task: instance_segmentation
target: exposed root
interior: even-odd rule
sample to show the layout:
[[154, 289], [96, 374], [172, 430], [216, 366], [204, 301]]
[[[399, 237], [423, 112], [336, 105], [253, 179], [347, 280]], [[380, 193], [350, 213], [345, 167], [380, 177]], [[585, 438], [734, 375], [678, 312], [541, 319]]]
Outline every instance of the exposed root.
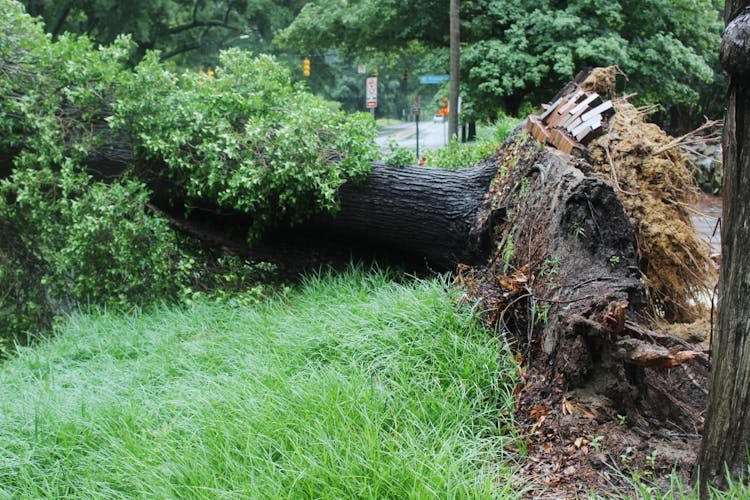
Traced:
[[695, 196], [696, 190], [692, 177], [678, 146], [690, 138], [690, 134], [674, 140], [655, 125], [645, 122], [644, 114], [622, 98], [615, 102], [616, 113], [610, 123], [608, 133], [592, 142], [589, 147], [594, 170], [607, 174], [606, 181], [611, 183], [618, 193], [632, 224], [636, 239], [639, 265], [652, 303], [655, 316], [674, 322], [692, 321], [703, 315], [705, 306], [702, 299], [707, 295], [714, 278], [709, 248], [696, 234], [692, 226], [688, 202]]

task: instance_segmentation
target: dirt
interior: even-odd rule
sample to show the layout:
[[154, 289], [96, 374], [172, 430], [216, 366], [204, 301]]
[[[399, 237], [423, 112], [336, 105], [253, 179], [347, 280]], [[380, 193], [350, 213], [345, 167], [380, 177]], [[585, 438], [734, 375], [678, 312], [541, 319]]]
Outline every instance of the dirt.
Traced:
[[691, 223], [691, 202], [695, 203], [691, 178], [671, 138], [655, 126], [645, 122], [642, 114], [625, 101], [618, 101], [610, 130], [590, 146], [589, 158], [575, 159], [542, 146], [526, 136], [506, 144], [496, 159], [500, 170], [487, 198], [488, 211], [496, 220], [494, 237], [498, 248], [485, 266], [461, 267], [456, 279], [486, 313], [486, 321], [518, 351], [522, 377], [516, 391], [517, 429], [525, 444], [522, 474], [529, 489], [525, 496], [540, 498], [574, 498], [591, 494], [633, 494], [631, 476], [665, 490], [672, 470], [689, 486], [700, 441], [710, 361], [710, 293], [716, 265]]
[[703, 315], [700, 297], [706, 294], [712, 280], [714, 268], [710, 259], [710, 247], [695, 233], [691, 219], [691, 205], [696, 199], [698, 192], [678, 143], [654, 124], [646, 122], [645, 115], [624, 99], [615, 100], [616, 114], [610, 123], [608, 132], [588, 146], [592, 164], [596, 172], [603, 174], [605, 181], [614, 187], [629, 217], [635, 233], [639, 264], [655, 315], [671, 322], [693, 321]]

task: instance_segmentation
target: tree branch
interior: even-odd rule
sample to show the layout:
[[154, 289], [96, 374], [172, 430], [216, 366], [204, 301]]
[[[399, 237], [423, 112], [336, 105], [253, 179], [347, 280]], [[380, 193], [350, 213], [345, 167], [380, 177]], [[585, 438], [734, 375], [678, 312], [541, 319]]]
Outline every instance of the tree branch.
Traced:
[[219, 20], [199, 21], [195, 20], [189, 23], [174, 27], [169, 29], [168, 34], [173, 35], [196, 28], [207, 27], [220, 27], [239, 32], [241, 28]]
[[56, 22], [54, 26], [51, 31], [51, 35], [55, 40], [57, 38], [61, 30], [64, 23], [67, 19], [71, 10], [73, 1], [72, 0], [68, 0]]
[[202, 45], [202, 43], [199, 42], [195, 43], [182, 45], [168, 52], [162, 53], [160, 60], [164, 61], [181, 54], [200, 48]]

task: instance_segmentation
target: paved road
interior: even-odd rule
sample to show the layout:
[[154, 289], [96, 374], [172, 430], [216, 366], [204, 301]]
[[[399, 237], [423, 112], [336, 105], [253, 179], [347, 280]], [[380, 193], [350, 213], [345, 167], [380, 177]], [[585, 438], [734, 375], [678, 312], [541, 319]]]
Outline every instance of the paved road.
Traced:
[[[390, 139], [394, 139], [400, 146], [405, 147], [413, 151], [416, 151], [416, 126], [414, 122], [385, 127], [380, 129], [376, 141], [384, 150], [387, 150]], [[431, 120], [426, 122], [420, 120], [419, 127], [419, 144], [420, 156], [425, 151], [437, 149], [445, 144], [447, 136], [447, 123], [443, 122], [436, 123]]]

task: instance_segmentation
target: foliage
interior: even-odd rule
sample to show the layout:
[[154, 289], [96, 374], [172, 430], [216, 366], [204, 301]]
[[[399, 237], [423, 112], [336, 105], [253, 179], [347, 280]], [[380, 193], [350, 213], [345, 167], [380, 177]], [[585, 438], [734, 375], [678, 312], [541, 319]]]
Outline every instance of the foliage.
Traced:
[[497, 338], [482, 328], [467, 306], [461, 307], [440, 279], [395, 284], [386, 273], [353, 270], [338, 276], [324, 275], [307, 279], [302, 289], [252, 307], [200, 301], [183, 310], [161, 307], [149, 313], [77, 315], [60, 327], [58, 336], [43, 345], [20, 349], [17, 356], [0, 366], [0, 458], [0, 496], [15, 498], [101, 497], [112, 498], [148, 497], [345, 498], [506, 498], [516, 485], [502, 446], [514, 442], [512, 413], [516, 366]]
[[[723, 81], [717, 58], [720, 37], [722, 3], [716, 0], [657, 2], [650, 0], [630, 1], [577, 0], [572, 2], [513, 0], [474, 0], [461, 2], [462, 32], [462, 83], [465, 107], [464, 118], [470, 120], [492, 117], [503, 110], [515, 115], [527, 101], [535, 104], [548, 99], [582, 67], [618, 65], [628, 77], [626, 92], [638, 92], [640, 100], [649, 103], [660, 102], [667, 108], [678, 106], [692, 108], [695, 115], [720, 111], [708, 99], [700, 97], [720, 94]], [[448, 48], [448, 7], [444, 2], [362, 0], [355, 2], [341, 0], [337, 2], [319, 1], [308, 3], [288, 28], [282, 31], [279, 40], [290, 47], [338, 48], [351, 53], [377, 50], [388, 51], [418, 40], [430, 47]], [[447, 57], [442, 66], [433, 67], [431, 72], [447, 71]]]
[[[169, 228], [166, 220], [144, 207], [151, 195], [148, 183], [170, 181], [172, 197], [195, 204], [208, 199], [220, 207], [246, 214], [252, 219], [250, 241], [272, 224], [297, 222], [317, 212], [335, 209], [335, 191], [345, 181], [364, 177], [376, 152], [373, 121], [365, 114], [347, 117], [291, 81], [288, 71], [269, 56], [255, 57], [235, 49], [224, 53], [213, 78], [191, 72], [176, 76], [159, 63], [157, 53], [149, 53], [133, 71], [127, 64], [133, 45], [127, 37], [95, 50], [89, 39], [63, 35], [54, 43], [15, 1], [0, 0], [0, 129], [0, 283], [0, 296], [3, 300], [0, 337], [22, 338], [24, 331], [45, 327], [53, 313], [86, 302], [124, 305], [190, 294], [206, 268]], [[97, 168], [95, 158], [115, 154], [122, 147], [132, 148], [135, 161], [115, 178]]]
[[518, 124], [520, 120], [503, 114], [494, 124], [483, 128], [478, 135], [478, 140], [473, 142], [461, 143], [453, 139], [445, 146], [432, 151], [427, 151], [424, 155], [426, 159], [425, 165], [446, 168], [458, 168], [473, 165], [483, 160], [493, 154]]
[[173, 59], [186, 68], [216, 64], [216, 55], [220, 49], [233, 46], [270, 53], [275, 49], [272, 42], [275, 31], [288, 25], [306, 2], [302, 0], [246, 0], [227, 2], [215, 0], [205, 0], [198, 2], [179, 0], [131, 0], [127, 2], [112, 0], [22, 0], [30, 15], [44, 19], [45, 29], [56, 38], [65, 32], [85, 34], [98, 44], [109, 45], [120, 35], [127, 34], [136, 43], [131, 53], [131, 61], [136, 64], [150, 50], [160, 50], [162, 59]]
[[148, 161], [164, 162], [169, 177], [179, 187], [177, 194], [196, 200], [209, 199], [220, 206], [252, 215], [251, 240], [259, 236], [263, 229], [283, 221], [299, 222], [312, 214], [336, 209], [336, 189], [347, 179], [357, 180], [365, 176], [376, 153], [374, 122], [365, 114], [356, 114], [348, 117], [334, 110], [323, 100], [292, 84], [289, 73], [270, 56], [255, 57], [233, 48], [223, 53], [214, 79], [189, 72], [178, 79], [160, 65], [155, 55], [146, 57], [119, 91], [111, 123], [114, 129], [132, 134], [137, 155]]
[[388, 153], [385, 159], [386, 165], [390, 167], [399, 167], [413, 165], [416, 163], [416, 158], [414, 153], [408, 148], [400, 146], [392, 137], [388, 145]]
[[279, 33], [278, 40], [281, 44], [300, 51], [314, 47], [318, 49], [337, 47], [351, 54], [360, 51], [388, 51], [401, 48], [409, 42], [417, 40], [429, 45], [446, 45], [448, 41], [447, 29], [441, 29], [448, 26], [448, 10], [445, 2], [438, 0], [422, 0], [415, 2], [396, 0], [362, 0], [353, 2], [348, 0], [309, 1], [288, 28]]
[[558, 89], [582, 67], [618, 65], [628, 77], [627, 92], [637, 92], [643, 102], [661, 102], [668, 106], [679, 104], [696, 105], [699, 97], [695, 85], [711, 83], [718, 79], [711, 66], [715, 59], [721, 31], [720, 6], [711, 0], [695, 2], [653, 2], [648, 0], [632, 3], [581, 0], [558, 6], [554, 1], [530, 2], [523, 0], [503, 2], [500, 10], [498, 0], [472, 1], [469, 25], [479, 30], [472, 33], [481, 40], [468, 46], [462, 55], [469, 69], [466, 81], [471, 90], [472, 100], [497, 103], [508, 109], [517, 109], [523, 99], [537, 100], [542, 97], [536, 89]]

